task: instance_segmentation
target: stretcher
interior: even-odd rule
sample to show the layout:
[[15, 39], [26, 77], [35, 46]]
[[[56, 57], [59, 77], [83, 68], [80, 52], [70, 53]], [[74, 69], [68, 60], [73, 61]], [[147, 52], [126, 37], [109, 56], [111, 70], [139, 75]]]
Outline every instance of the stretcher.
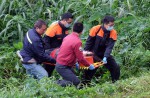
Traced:
[[[93, 55], [84, 55], [84, 57], [89, 63], [94, 65], [96, 69], [97, 68], [101, 66], [103, 66], [103, 62], [102, 61], [100, 62], [94, 62], [93, 57]], [[53, 50], [50, 54], [50, 56], [54, 59], [56, 59], [59, 49], [60, 48], [57, 48]], [[79, 69], [87, 70], [89, 68], [83, 65], [83, 64], [79, 63]], [[49, 64], [51, 66], [55, 66], [55, 64], [44, 62], [44, 64]]]
[[[97, 62], [92, 64], [95, 66], [93, 67], [97, 68], [101, 66], [103, 66], [103, 62]], [[84, 66], [80, 66], [79, 69], [89, 70], [88, 69], [88, 67]]]
[[[95, 68], [97, 68], [101, 66], [103, 66], [103, 62], [102, 61], [100, 62], [94, 62], [93, 57], [94, 56], [84, 56], [84, 57], [89, 63], [94, 65]], [[89, 68], [83, 65], [84, 64], [79, 63], [79, 69], [83, 69], [87, 70]]]

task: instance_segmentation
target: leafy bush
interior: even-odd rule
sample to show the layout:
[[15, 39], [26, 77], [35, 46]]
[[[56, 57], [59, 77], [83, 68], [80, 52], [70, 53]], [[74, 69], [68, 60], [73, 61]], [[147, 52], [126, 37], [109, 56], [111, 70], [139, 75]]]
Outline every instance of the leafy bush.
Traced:
[[[15, 97], [51, 97], [69, 97], [73, 98], [88, 97], [115, 97], [149, 97], [150, 93], [150, 87], [144, 84], [149, 85], [148, 79], [149, 81], [150, 57], [150, 19], [150, 6], [149, 8], [150, 0], [87, 0], [0, 0], [0, 58], [0, 77], [0, 97], [4, 98]], [[118, 39], [112, 53], [119, 64], [121, 68], [121, 80], [114, 84], [108, 83], [105, 81], [110, 81], [110, 75], [107, 69], [101, 68], [97, 71], [96, 75], [100, 77], [92, 79], [92, 88], [88, 87], [82, 90], [78, 90], [73, 87], [62, 88], [57, 85], [53, 82], [60, 77], [55, 71], [53, 75], [56, 78], [47, 78], [40, 81], [39, 82], [33, 79], [30, 79], [26, 77], [24, 68], [22, 68], [21, 64], [16, 54], [17, 50], [22, 48], [22, 44], [21, 42], [25, 33], [27, 32], [29, 28], [32, 28], [35, 21], [40, 18], [44, 20], [49, 24], [53, 23], [52, 22], [60, 19], [60, 15], [68, 11], [72, 12], [75, 18], [74, 22], [78, 21], [83, 22], [84, 26], [85, 26], [84, 33], [81, 37], [84, 44], [88, 34], [90, 28], [95, 25], [100, 24], [101, 19], [107, 14], [112, 14], [116, 19], [115, 24], [115, 28], [118, 33]], [[128, 79], [128, 78], [134, 76], [140, 76], [142, 77]], [[76, 74], [81, 76], [82, 71]], [[144, 76], [140, 74], [144, 72]]]
[[[18, 79], [14, 78], [13, 77], [7, 80], [5, 80], [6, 85], [3, 85], [3, 86], [0, 90], [0, 97], [5, 98], [5, 97], [10, 98], [14, 97], [21, 98], [31, 97], [46, 98], [52, 97], [55, 98], [82, 98], [94, 98], [92, 97], [98, 98], [102, 97], [103, 98], [110, 98], [108, 97], [115, 98], [123, 98], [127, 97], [140, 98], [149, 98], [150, 96], [150, 85], [149, 87], [150, 81], [149, 82], [150, 77], [150, 73], [142, 73], [140, 77], [133, 77], [128, 79], [122, 80], [119, 81], [114, 84], [107, 82], [100, 85], [98, 83], [93, 87], [86, 87], [82, 89], [77, 89], [74, 87], [61, 87], [54, 83], [55, 79], [54, 77], [49, 78], [45, 78], [39, 81], [35, 80], [36, 79], [28, 78], [24, 80], [26, 81], [20, 82]], [[1, 77], [0, 80], [0, 81], [4, 81]], [[0, 83], [1, 85], [2, 86], [2, 83]]]

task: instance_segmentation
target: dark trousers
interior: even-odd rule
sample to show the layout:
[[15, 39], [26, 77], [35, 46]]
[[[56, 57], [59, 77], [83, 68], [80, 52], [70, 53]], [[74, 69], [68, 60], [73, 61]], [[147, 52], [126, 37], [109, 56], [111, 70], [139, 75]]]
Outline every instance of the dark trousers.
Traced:
[[[50, 77], [52, 75], [53, 71], [55, 68], [55, 66], [54, 65], [44, 64], [43, 65], [43, 66], [47, 72], [48, 73], [48, 77]], [[51, 54], [51, 52], [55, 49], [53, 48], [49, 49], [45, 50], [45, 51], [47, 54]]]
[[63, 87], [70, 85], [72, 85], [72, 84], [76, 86], [80, 83], [80, 81], [77, 76], [76, 76], [72, 67], [66, 66], [56, 63], [56, 71], [62, 76], [63, 80], [58, 80], [57, 83], [58, 84], [62, 86]]
[[55, 66], [54, 65], [44, 64], [43, 66], [47, 72], [48, 73], [48, 77], [50, 77], [52, 75], [53, 71], [55, 68]]
[[[107, 63], [108, 64], [103, 65], [110, 71], [112, 82], [114, 82], [119, 79], [120, 75], [120, 69], [119, 65], [118, 65], [113, 57], [114, 56], [110, 56], [109, 58], [108, 56]], [[96, 72], [97, 69], [93, 70], [85, 70], [82, 77], [83, 83], [89, 83]]]

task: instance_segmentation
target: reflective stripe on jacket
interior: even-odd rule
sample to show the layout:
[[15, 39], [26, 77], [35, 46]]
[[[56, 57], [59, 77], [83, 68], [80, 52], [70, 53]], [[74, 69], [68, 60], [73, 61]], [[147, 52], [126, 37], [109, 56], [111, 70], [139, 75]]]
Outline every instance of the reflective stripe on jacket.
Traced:
[[44, 41], [43, 43], [41, 35], [38, 34], [35, 29], [30, 29], [27, 33], [25, 37], [24, 38], [23, 44], [23, 48], [20, 52], [21, 57], [22, 55], [23, 61], [23, 62], [27, 62], [32, 59], [34, 58], [37, 62], [37, 63], [48, 62], [55, 62], [55, 60], [51, 58], [48, 54], [45, 53], [44, 45]]

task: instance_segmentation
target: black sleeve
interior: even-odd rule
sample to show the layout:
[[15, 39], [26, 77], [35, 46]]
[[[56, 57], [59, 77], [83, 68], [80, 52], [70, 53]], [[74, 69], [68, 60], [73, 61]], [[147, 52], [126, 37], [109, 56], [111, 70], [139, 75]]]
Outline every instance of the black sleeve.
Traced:
[[109, 39], [109, 41], [104, 54], [104, 57], [109, 57], [115, 44], [115, 40], [111, 39]]
[[93, 37], [89, 35], [87, 40], [86, 41], [85, 45], [84, 50], [88, 51], [92, 51], [94, 46], [96, 37], [95, 36]]
[[41, 60], [43, 62], [47, 62], [53, 63], [57, 62], [53, 59], [47, 54], [45, 52], [43, 45], [41, 41], [35, 41], [37, 42], [33, 44], [33, 51], [37, 58]]
[[44, 44], [44, 48], [46, 49], [50, 49], [51, 45], [52, 38], [46, 35], [45, 34], [43, 38]]

